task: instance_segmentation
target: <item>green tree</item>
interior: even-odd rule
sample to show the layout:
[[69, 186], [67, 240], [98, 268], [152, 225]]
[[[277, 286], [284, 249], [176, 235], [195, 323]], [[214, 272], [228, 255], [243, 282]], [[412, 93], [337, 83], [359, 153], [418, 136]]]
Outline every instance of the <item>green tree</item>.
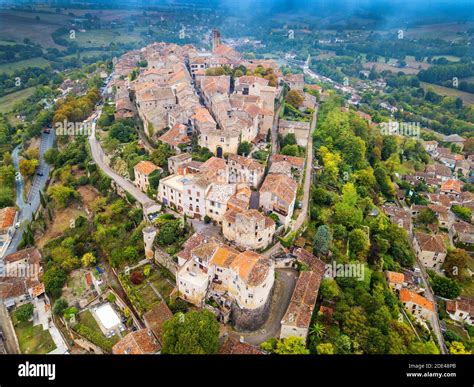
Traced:
[[341, 291], [337, 283], [334, 279], [330, 278], [324, 278], [321, 283], [320, 287], [320, 291], [319, 291], [322, 299], [326, 301], [334, 301], [340, 295]]
[[28, 159], [21, 159], [19, 163], [19, 169], [21, 174], [26, 177], [32, 176], [35, 172], [39, 165], [39, 161], [36, 159], [26, 160]]
[[62, 289], [67, 279], [67, 274], [65, 270], [57, 266], [53, 266], [46, 270], [43, 276], [43, 283], [45, 284], [45, 288], [46, 292], [50, 294], [54, 298], [60, 297]]
[[330, 355], [334, 354], [334, 348], [332, 344], [330, 343], [321, 343], [316, 346], [317, 353], [323, 355]]
[[332, 235], [327, 225], [322, 225], [318, 227], [315, 235], [313, 243], [313, 249], [316, 254], [321, 255], [327, 255], [331, 247], [332, 241]]
[[435, 212], [429, 208], [425, 209], [424, 209], [417, 215], [416, 219], [416, 223], [428, 225], [429, 224], [437, 224], [438, 222]]
[[461, 288], [460, 284], [453, 279], [434, 274], [434, 278], [432, 279], [432, 283], [433, 291], [438, 295], [442, 297], [450, 299], [454, 299], [458, 297], [461, 293]]
[[349, 234], [349, 245], [351, 254], [355, 255], [360, 261], [365, 261], [368, 252], [370, 247], [370, 242], [366, 232], [361, 229], [353, 229]]
[[90, 266], [96, 263], [97, 261], [97, 260], [93, 253], [89, 252], [87, 253], [86, 253], [82, 256], [81, 261], [83, 266], [86, 267]]
[[171, 319], [165, 322], [163, 330], [163, 343], [162, 354], [216, 354], [219, 346], [219, 325], [213, 313], [205, 309], [200, 311], [192, 311], [185, 314], [178, 313]]
[[59, 316], [63, 314], [64, 312], [68, 307], [68, 303], [65, 299], [61, 298], [55, 301], [53, 308], [53, 312], [54, 314]]
[[244, 141], [239, 144], [237, 153], [239, 154], [237, 155], [247, 156], [249, 155], [252, 149], [252, 144], [246, 141]]
[[461, 279], [465, 277], [463, 274], [467, 266], [467, 264], [470, 258], [468, 254], [465, 250], [457, 248], [451, 251], [449, 251], [443, 264], [443, 268], [447, 276], [451, 278], [456, 278]]
[[295, 90], [290, 90], [287, 95], [285, 99], [285, 101], [296, 108], [298, 108], [303, 105], [304, 98], [302, 94], [299, 91]]
[[25, 322], [29, 320], [33, 315], [34, 307], [32, 303], [28, 303], [20, 306], [15, 310], [15, 315], [16, 319], [20, 322]]
[[291, 336], [278, 341], [276, 345], [275, 354], [289, 354], [293, 355], [302, 354], [309, 354], [309, 350], [306, 347], [303, 339], [298, 337]]

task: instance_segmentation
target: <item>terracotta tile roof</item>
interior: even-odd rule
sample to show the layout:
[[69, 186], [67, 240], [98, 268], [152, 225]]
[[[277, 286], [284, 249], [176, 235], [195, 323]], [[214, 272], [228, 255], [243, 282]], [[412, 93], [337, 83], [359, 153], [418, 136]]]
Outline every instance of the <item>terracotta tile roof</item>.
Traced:
[[235, 258], [239, 253], [238, 251], [230, 247], [226, 246], [223, 246], [218, 248], [213, 257], [211, 261], [212, 264], [222, 267], [229, 268]]
[[441, 190], [446, 191], [454, 191], [457, 193], [461, 193], [461, 188], [462, 186], [461, 181], [452, 179], [448, 179], [441, 187]]
[[135, 165], [134, 169], [145, 175], [149, 175], [153, 172], [157, 170], [158, 170], [162, 169], [150, 161], [141, 161]]
[[163, 327], [164, 323], [173, 317], [173, 314], [164, 301], [157, 304], [150, 310], [143, 315], [144, 322], [149, 329], [151, 329], [156, 338], [161, 342], [162, 341]]
[[455, 300], [451, 300], [446, 302], [446, 307], [447, 311], [451, 313], [455, 313], [457, 311], [467, 312], [471, 317], [474, 316], [474, 298], [469, 298], [461, 297]]
[[285, 206], [289, 206], [296, 197], [297, 187], [297, 183], [291, 178], [286, 175], [280, 174], [269, 174], [265, 179], [260, 189], [260, 193], [266, 192], [270, 192], [277, 196], [279, 200], [284, 202]]
[[325, 271], [326, 264], [321, 260], [309, 252], [305, 249], [301, 247], [294, 249], [293, 253], [297, 258], [297, 260], [307, 266], [313, 271], [317, 273], [321, 276], [323, 276]]
[[266, 279], [272, 265], [272, 261], [252, 251], [246, 251], [236, 256], [231, 264], [231, 268], [237, 273], [242, 280], [250, 286], [258, 286]]
[[174, 126], [161, 136], [157, 139], [162, 142], [166, 143], [173, 147], [176, 147], [181, 144], [187, 144], [191, 142], [191, 138], [187, 135], [187, 131], [186, 126], [180, 123], [176, 123]]
[[433, 312], [435, 310], [434, 305], [431, 301], [420, 295], [408, 289], [404, 288], [403, 287], [400, 291], [399, 296], [400, 300], [404, 303], [409, 302], [413, 302], [413, 303], [418, 305], [423, 308]]
[[258, 170], [263, 172], [264, 168], [264, 166], [255, 160], [242, 156], [234, 154], [229, 154], [228, 161], [229, 159], [229, 163], [232, 161], [250, 170]]
[[279, 154], [274, 154], [271, 158], [272, 163], [281, 162], [285, 161], [291, 164], [292, 167], [296, 168], [301, 170], [304, 169], [305, 161], [305, 159], [300, 157], [296, 157]]
[[202, 244], [206, 238], [203, 234], [195, 233], [184, 243], [183, 248], [177, 255], [180, 258], [187, 260], [189, 260], [191, 257], [192, 250]]
[[310, 324], [313, 311], [317, 298], [320, 284], [322, 279], [321, 275], [315, 272], [308, 271], [301, 272], [297, 282], [287, 310], [281, 322], [282, 325], [288, 325], [308, 329]]
[[264, 352], [254, 347], [249, 344], [241, 342], [231, 338], [227, 338], [220, 348], [219, 350], [219, 354], [228, 355], [260, 355], [264, 354]]
[[400, 284], [402, 284], [404, 281], [405, 277], [403, 273], [401, 273], [390, 271], [386, 271], [386, 273], [387, 279], [389, 283]]
[[24, 249], [8, 255], [4, 257], [4, 263], [13, 263], [18, 261], [25, 260], [30, 264], [40, 264], [42, 259], [40, 251], [36, 248], [32, 247], [30, 248]]
[[200, 122], [205, 122], [210, 123], [215, 125], [216, 123], [214, 119], [207, 108], [202, 107], [200, 108], [195, 109], [194, 114], [192, 118]]
[[157, 340], [153, 335], [152, 331], [148, 329], [141, 329], [141, 330], [127, 334], [125, 337], [113, 346], [112, 351], [113, 354], [152, 354], [156, 353], [160, 350], [160, 346]]
[[442, 235], [432, 235], [420, 232], [416, 232], [415, 237], [421, 250], [424, 251], [443, 253], [446, 253], [446, 249]]
[[14, 207], [8, 207], [0, 209], [0, 229], [3, 229], [12, 227], [14, 223], [15, 218], [17, 211]]
[[37, 297], [45, 292], [45, 288], [44, 283], [39, 283], [31, 288], [31, 296], [32, 298], [36, 298]]

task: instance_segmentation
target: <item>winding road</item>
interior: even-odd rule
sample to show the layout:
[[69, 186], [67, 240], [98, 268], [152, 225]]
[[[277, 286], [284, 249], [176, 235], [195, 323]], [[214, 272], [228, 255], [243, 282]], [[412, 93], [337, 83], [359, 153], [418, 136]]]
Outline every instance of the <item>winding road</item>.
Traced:
[[[19, 212], [18, 222], [22, 225], [15, 232], [7, 250], [5, 255], [11, 254], [17, 251], [19, 243], [22, 239], [24, 231], [25, 223], [29, 222], [33, 219], [33, 214], [37, 211], [40, 205], [40, 192], [46, 185], [50, 171], [50, 166], [44, 160], [44, 153], [49, 149], [53, 147], [55, 136], [54, 130], [51, 130], [49, 134], [41, 133], [40, 156], [40, 163], [36, 173], [41, 173], [42, 177], [35, 173], [32, 184], [25, 203], [24, 181], [20, 174], [16, 181], [16, 204], [19, 208]], [[19, 161], [21, 149], [21, 145], [18, 145], [12, 153], [13, 163], [16, 171], [19, 172]]]

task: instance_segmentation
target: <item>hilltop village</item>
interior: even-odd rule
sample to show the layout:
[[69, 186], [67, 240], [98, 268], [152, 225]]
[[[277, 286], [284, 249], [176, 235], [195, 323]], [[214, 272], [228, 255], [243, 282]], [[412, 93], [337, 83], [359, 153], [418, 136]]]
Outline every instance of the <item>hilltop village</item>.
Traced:
[[[377, 122], [359, 107], [361, 88], [345, 86], [315, 74], [304, 61], [292, 70], [273, 59], [253, 59], [221, 41], [220, 31], [212, 30], [209, 49], [171, 43], [155, 43], [113, 59], [111, 66], [95, 73], [102, 85], [98, 90], [65, 79], [53, 121], [59, 123], [74, 117], [91, 130], [87, 136], [60, 138], [44, 152], [43, 168], [52, 167], [49, 188], [35, 193], [38, 211], [32, 218], [33, 229], [20, 230], [20, 212], [13, 206], [0, 209], [0, 254], [10, 273], [0, 279], [1, 312], [13, 322], [9, 331], [18, 352], [31, 350], [26, 331], [35, 329], [41, 345], [37, 353], [98, 353], [131, 354], [184, 353], [259, 354], [278, 353], [390, 353], [392, 346], [405, 353], [446, 353], [445, 331], [474, 323], [474, 298], [462, 293], [451, 271], [460, 264], [467, 290], [473, 275], [466, 252], [473, 247], [474, 193], [464, 189], [473, 171], [474, 157], [463, 150], [466, 139], [458, 135], [406, 140], [398, 133], [383, 134], [384, 122]], [[196, 330], [205, 338], [183, 351], [178, 335], [180, 324], [184, 325], [183, 341]], [[44, 139], [55, 135], [50, 123], [41, 130]], [[69, 225], [60, 232], [56, 228], [59, 220]], [[382, 105], [394, 117], [397, 107]], [[384, 88], [382, 78], [369, 84]], [[75, 114], [85, 106], [87, 114]], [[442, 324], [439, 313], [449, 322]]]

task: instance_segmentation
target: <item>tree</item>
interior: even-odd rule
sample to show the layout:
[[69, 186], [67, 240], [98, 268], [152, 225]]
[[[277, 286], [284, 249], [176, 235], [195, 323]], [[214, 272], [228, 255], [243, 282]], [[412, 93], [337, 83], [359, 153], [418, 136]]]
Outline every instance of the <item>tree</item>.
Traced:
[[359, 260], [363, 261], [365, 260], [370, 247], [370, 242], [366, 232], [361, 229], [353, 229], [349, 234], [349, 242], [350, 252], [356, 256]]
[[313, 248], [315, 253], [319, 255], [327, 255], [331, 246], [332, 240], [332, 235], [327, 225], [322, 225], [318, 227], [318, 228], [313, 241]]
[[295, 107], [295, 108], [299, 108], [303, 104], [304, 98], [302, 94], [299, 91], [295, 90], [290, 90], [287, 95], [285, 99], [287, 103]]
[[330, 343], [321, 343], [316, 346], [317, 353], [323, 355], [330, 355], [334, 354], [334, 348], [332, 344]]
[[36, 170], [39, 165], [39, 161], [36, 159], [26, 160], [28, 159], [21, 159], [19, 163], [19, 169], [21, 174], [26, 177], [31, 176], [35, 173]]
[[53, 308], [53, 312], [54, 314], [59, 316], [63, 314], [63, 313], [68, 307], [68, 303], [65, 299], [61, 298], [55, 301]]
[[282, 148], [280, 153], [284, 155], [296, 157], [299, 157], [300, 155], [300, 149], [298, 145], [286, 145], [286, 146]]
[[34, 307], [32, 303], [28, 303], [20, 306], [15, 310], [15, 315], [16, 319], [20, 322], [25, 322], [29, 320], [33, 315]]
[[56, 184], [50, 187], [49, 187], [47, 192], [49, 196], [51, 196], [56, 205], [60, 207], [64, 207], [68, 204], [70, 200], [74, 198], [78, 195], [76, 191], [69, 187], [60, 184]]
[[442, 297], [450, 299], [454, 299], [458, 297], [461, 293], [461, 288], [460, 284], [453, 279], [434, 274], [434, 278], [432, 279], [432, 283], [433, 291], [438, 295]]
[[45, 284], [45, 288], [46, 292], [50, 294], [54, 298], [58, 298], [61, 294], [62, 289], [67, 279], [67, 274], [65, 270], [57, 266], [53, 266], [46, 270], [43, 276], [43, 283]]
[[320, 293], [323, 300], [328, 301], [333, 301], [338, 297], [339, 297], [341, 291], [337, 283], [334, 279], [330, 278], [324, 278], [321, 283], [320, 289]]
[[133, 271], [130, 276], [130, 280], [134, 285], [138, 285], [142, 283], [144, 279], [144, 275], [142, 272], [138, 271]]
[[470, 258], [468, 254], [465, 250], [457, 248], [457, 249], [450, 251], [447, 255], [443, 265], [443, 269], [445, 270], [447, 276], [451, 278], [461, 278], [464, 271]]
[[246, 141], [244, 141], [239, 144], [237, 153], [239, 154], [237, 155], [247, 156], [249, 155], [252, 149], [252, 144]]
[[51, 148], [45, 151], [44, 156], [43, 156], [45, 161], [50, 165], [56, 165], [56, 163], [60, 155], [60, 153], [58, 149], [56, 148]]
[[456, 355], [467, 354], [471, 354], [471, 352], [465, 349], [465, 348], [462, 342], [454, 341], [453, 341], [450, 346], [449, 349], [449, 353], [452, 354]]
[[290, 354], [294, 355], [301, 354], [309, 354], [309, 350], [306, 347], [302, 338], [298, 337], [291, 336], [278, 341], [276, 345], [275, 354]]
[[163, 343], [162, 354], [216, 354], [219, 346], [219, 325], [213, 313], [207, 310], [200, 311], [192, 311], [185, 314], [180, 313], [176, 314], [173, 318], [165, 322], [163, 330]]
[[143, 275], [144, 273], [145, 277], [148, 277], [150, 275], [151, 271], [151, 267], [150, 265], [146, 265], [143, 270]]
[[429, 224], [437, 224], [438, 222], [435, 212], [429, 208], [425, 208], [427, 209], [423, 209], [417, 216], [416, 219], [416, 223], [428, 225]]
[[90, 266], [96, 263], [97, 260], [93, 253], [89, 252], [83, 255], [81, 259], [82, 265], [85, 267]]
[[472, 215], [472, 211], [470, 208], [461, 206], [459, 205], [453, 205], [450, 210], [460, 218], [467, 222], [470, 222]]

